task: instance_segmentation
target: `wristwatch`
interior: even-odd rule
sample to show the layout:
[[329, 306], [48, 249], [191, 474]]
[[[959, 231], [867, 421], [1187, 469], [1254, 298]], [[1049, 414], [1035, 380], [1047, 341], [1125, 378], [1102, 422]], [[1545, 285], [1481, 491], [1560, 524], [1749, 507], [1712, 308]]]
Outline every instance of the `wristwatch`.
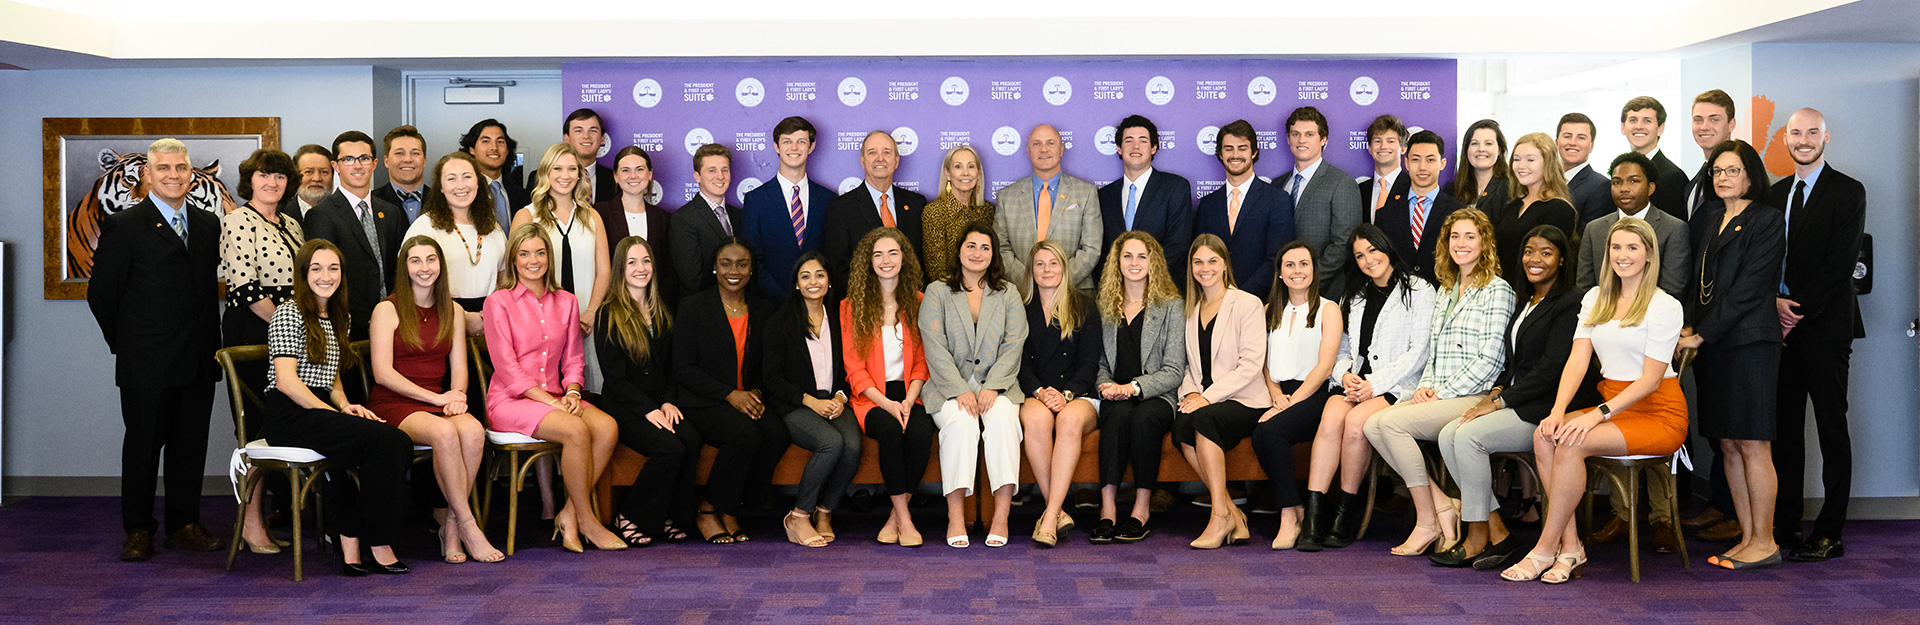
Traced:
[[1134, 396], [1139, 396], [1143, 394], [1143, 392], [1140, 386], [1137, 381], [1129, 382], [1133, 392]]
[[1611, 409], [1609, 405], [1605, 403], [1602, 403], [1597, 406], [1596, 410], [1601, 414], [1604, 420], [1609, 420], [1611, 416]]
[[1070, 391], [1063, 391], [1062, 394], [1066, 401], [1070, 402], [1074, 400], [1075, 396], [1074, 392]]

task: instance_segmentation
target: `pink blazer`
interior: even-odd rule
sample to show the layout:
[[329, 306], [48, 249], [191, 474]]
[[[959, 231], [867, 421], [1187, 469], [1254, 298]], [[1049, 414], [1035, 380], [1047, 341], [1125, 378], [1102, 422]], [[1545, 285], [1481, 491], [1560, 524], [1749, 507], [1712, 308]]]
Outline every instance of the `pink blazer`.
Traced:
[[1199, 325], [1197, 316], [1189, 316], [1185, 322], [1187, 368], [1178, 392], [1180, 397], [1198, 391], [1211, 403], [1233, 400], [1251, 408], [1266, 408], [1271, 406], [1271, 398], [1261, 378], [1267, 350], [1264, 305], [1257, 297], [1237, 289], [1228, 289], [1212, 327], [1211, 356], [1212, 385], [1202, 388], [1199, 342]]

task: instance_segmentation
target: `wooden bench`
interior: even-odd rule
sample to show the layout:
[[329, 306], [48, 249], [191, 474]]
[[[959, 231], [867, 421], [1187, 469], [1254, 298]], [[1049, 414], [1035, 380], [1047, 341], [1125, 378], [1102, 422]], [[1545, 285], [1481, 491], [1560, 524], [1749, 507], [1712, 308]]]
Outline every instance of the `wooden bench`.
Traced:
[[[610, 520], [613, 507], [612, 487], [632, 484], [645, 460], [644, 456], [623, 445], [617, 445], [607, 467], [596, 486], [601, 518]], [[790, 446], [776, 467], [772, 480], [773, 485], [797, 485], [812, 452], [796, 446]], [[861, 462], [853, 482], [857, 484], [881, 484], [883, 480], [877, 464], [877, 448], [871, 440], [863, 439], [861, 447]], [[697, 467], [697, 483], [703, 484], [713, 465], [717, 449], [703, 445]], [[937, 439], [921, 482], [941, 482], [941, 476]], [[981, 487], [976, 486], [976, 495], [969, 497], [965, 508], [969, 525], [977, 520]], [[978, 477], [984, 481], [984, 471]]]

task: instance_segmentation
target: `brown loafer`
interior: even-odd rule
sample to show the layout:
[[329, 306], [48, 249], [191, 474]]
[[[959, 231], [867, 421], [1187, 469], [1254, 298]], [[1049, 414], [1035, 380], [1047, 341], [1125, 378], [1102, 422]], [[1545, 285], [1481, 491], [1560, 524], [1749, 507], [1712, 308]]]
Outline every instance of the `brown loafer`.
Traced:
[[1627, 535], [1629, 528], [1627, 522], [1616, 516], [1609, 516], [1608, 522], [1590, 536], [1589, 541], [1596, 544], [1606, 544], [1620, 541]]
[[1696, 535], [1703, 540], [1718, 542], [1738, 542], [1743, 536], [1743, 532], [1738, 522], [1732, 519], [1727, 519], [1699, 531]]
[[178, 549], [203, 552], [219, 551], [224, 547], [219, 540], [215, 538], [200, 524], [194, 523], [169, 534], [166, 539], [164, 546], [170, 549]]
[[146, 561], [154, 557], [154, 549], [152, 532], [148, 530], [133, 530], [127, 534], [120, 557], [121, 561], [134, 562]]
[[1668, 521], [1660, 520], [1652, 523], [1651, 528], [1653, 547], [1654, 552], [1658, 554], [1671, 554], [1677, 551], [1674, 526]]
[[1699, 514], [1694, 516], [1681, 518], [1680, 525], [1686, 529], [1696, 530], [1718, 524], [1727, 518], [1721, 511], [1713, 508], [1706, 508]]

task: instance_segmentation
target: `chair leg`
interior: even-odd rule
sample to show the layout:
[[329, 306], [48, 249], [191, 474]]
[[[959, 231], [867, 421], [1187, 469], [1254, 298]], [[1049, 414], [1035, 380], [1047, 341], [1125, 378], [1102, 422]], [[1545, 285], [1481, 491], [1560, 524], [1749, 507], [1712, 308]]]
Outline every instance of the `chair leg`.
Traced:
[[303, 581], [303, 557], [304, 545], [302, 541], [302, 535], [303, 523], [302, 519], [305, 501], [308, 490], [311, 485], [311, 480], [300, 480], [297, 469], [289, 468], [287, 472], [290, 486], [294, 489], [291, 502], [292, 543], [295, 570], [294, 577], [295, 582]]
[[1640, 477], [1640, 472], [1636, 469], [1629, 469], [1627, 473], [1627, 483], [1623, 493], [1628, 499], [1627, 505], [1628, 515], [1628, 541], [1631, 581], [1640, 582], [1640, 563], [1638, 537], [1638, 521], [1640, 517], [1637, 505]]
[[244, 500], [237, 506], [236, 517], [228, 551], [225, 570], [231, 573], [235, 562], [239, 543], [242, 539], [242, 531], [248, 500]]
[[[1690, 569], [1690, 560], [1683, 535], [1678, 520], [1669, 523], [1673, 533], [1676, 546], [1684, 567]], [[1669, 500], [1669, 508], [1678, 512], [1677, 501], [1677, 480], [1670, 466], [1666, 470], [1667, 489]]]
[[511, 556], [515, 551], [515, 543], [517, 536], [518, 502], [526, 468], [520, 460], [518, 451], [509, 451], [509, 464], [511, 472], [509, 487], [508, 527], [506, 553]]
[[1363, 539], [1370, 524], [1374, 511], [1380, 478], [1384, 475], [1384, 466], [1377, 457], [1370, 457], [1365, 479], [1362, 488], [1366, 490], [1364, 510], [1360, 524], [1354, 535], [1354, 541], [1358, 542]]
[[498, 473], [499, 453], [495, 451], [488, 451], [483, 462], [480, 478], [475, 486], [476, 494], [479, 498], [477, 522], [479, 527], [484, 531], [490, 516], [490, 508], [492, 497], [492, 487]]

